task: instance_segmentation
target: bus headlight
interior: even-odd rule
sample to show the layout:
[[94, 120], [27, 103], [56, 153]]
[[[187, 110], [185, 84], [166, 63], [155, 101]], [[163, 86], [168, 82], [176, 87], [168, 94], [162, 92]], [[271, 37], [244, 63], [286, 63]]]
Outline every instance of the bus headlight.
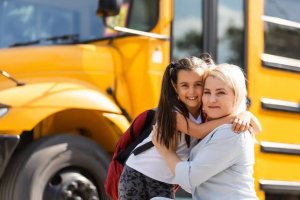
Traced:
[[0, 118], [4, 116], [8, 113], [9, 109], [9, 106], [8, 105], [0, 104]]

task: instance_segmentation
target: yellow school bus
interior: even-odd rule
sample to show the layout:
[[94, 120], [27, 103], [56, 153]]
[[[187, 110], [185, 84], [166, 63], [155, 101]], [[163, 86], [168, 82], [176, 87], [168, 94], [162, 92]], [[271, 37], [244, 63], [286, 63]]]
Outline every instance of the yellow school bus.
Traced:
[[256, 153], [256, 163], [254, 167], [255, 184], [258, 197], [263, 200], [291, 200], [300, 199], [300, 60], [300, 15], [298, 11], [300, 2], [296, 0], [117, 0], [38, 0], [0, 0], [0, 7], [0, 171], [0, 199], [7, 200], [102, 199], [106, 199], [103, 185], [109, 160], [118, 139], [127, 128], [134, 117], [144, 110], [156, 106], [159, 98], [161, 80], [164, 69], [170, 61], [189, 55], [199, 56], [202, 52], [209, 52], [218, 63], [228, 62], [239, 66], [246, 72], [248, 83], [249, 110], [259, 118], [263, 127], [263, 132], [257, 136]]
[[[104, 190], [104, 183], [110, 158], [109, 154], [113, 152], [116, 143], [121, 135], [128, 127], [132, 119], [138, 114], [145, 110], [156, 106], [159, 98], [162, 74], [169, 61], [169, 43], [167, 38], [161, 38], [156, 35], [149, 37], [127, 34], [107, 28], [104, 24], [104, 18], [97, 16], [98, 0], [61, 0], [57, 1], [47, 0], [0, 0], [0, 170], [0, 200], [10, 200], [107, 199]], [[141, 5], [152, 12], [139, 13], [139, 8], [130, 8], [139, 2], [131, 3], [125, 1], [119, 19], [126, 20], [128, 14], [141, 15], [134, 21], [130, 21], [132, 28], [158, 32], [169, 35], [170, 29], [171, 15], [165, 15], [158, 26], [158, 4], [141, 0]], [[103, 5], [104, 10], [109, 15], [116, 15], [120, 9]], [[103, 0], [104, 4], [113, 2]]]

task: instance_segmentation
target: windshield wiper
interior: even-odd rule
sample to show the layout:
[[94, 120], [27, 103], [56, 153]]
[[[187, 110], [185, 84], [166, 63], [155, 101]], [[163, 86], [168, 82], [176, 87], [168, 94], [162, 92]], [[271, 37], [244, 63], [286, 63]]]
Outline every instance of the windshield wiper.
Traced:
[[73, 42], [71, 43], [77, 43], [79, 40], [79, 34], [68, 34], [66, 35], [56, 36], [45, 38], [43, 38], [36, 40], [25, 42], [15, 43], [9, 46], [10, 47], [26, 46], [31, 45], [40, 44], [38, 43], [50, 41], [57, 42], [63, 40], [69, 40]]
[[0, 70], [0, 74], [12, 81], [15, 82], [17, 86], [22, 86], [26, 84], [22, 82], [20, 82], [14, 78], [8, 73], [6, 71]]

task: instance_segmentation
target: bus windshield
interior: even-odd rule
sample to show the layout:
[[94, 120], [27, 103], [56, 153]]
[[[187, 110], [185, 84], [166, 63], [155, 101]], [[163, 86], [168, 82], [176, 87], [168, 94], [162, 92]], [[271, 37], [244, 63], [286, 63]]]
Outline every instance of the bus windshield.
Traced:
[[[110, 28], [104, 26], [103, 19], [96, 14], [99, 0], [0, 0], [0, 48], [5, 48], [18, 46], [39, 45], [74, 44], [110, 37], [113, 37], [120, 33], [114, 31]], [[117, 25], [144, 31], [148, 31], [152, 29], [156, 23], [158, 14], [158, 0], [149, 1], [147, 0], [123, 0], [120, 13], [118, 16], [106, 18], [106, 22]]]
[[0, 0], [0, 48], [4, 48], [16, 46], [35, 45], [41, 45], [64, 44], [82, 42], [82, 41], [98, 39], [104, 37], [103, 25], [102, 18], [96, 15], [96, 11], [98, 4], [98, 0]]

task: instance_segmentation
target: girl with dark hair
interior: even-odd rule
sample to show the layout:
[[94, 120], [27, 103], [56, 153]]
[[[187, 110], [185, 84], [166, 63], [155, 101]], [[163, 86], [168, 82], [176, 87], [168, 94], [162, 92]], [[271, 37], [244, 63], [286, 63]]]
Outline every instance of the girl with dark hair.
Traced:
[[[219, 125], [230, 122], [235, 117], [229, 116], [199, 125], [202, 131], [197, 131], [197, 133], [192, 135], [185, 134], [177, 131], [176, 122], [177, 115], [184, 116], [186, 123], [183, 125], [179, 119], [179, 126], [187, 126], [187, 118], [198, 124], [204, 122], [201, 112], [201, 101], [203, 89], [203, 77], [207, 69], [214, 63], [209, 56], [202, 56], [202, 59], [195, 57], [187, 57], [170, 63], [167, 67], [164, 73], [162, 83], [160, 101], [156, 113], [156, 124], [159, 133], [158, 138], [165, 146], [170, 147], [176, 141], [176, 152], [183, 161], [188, 159], [191, 148], [197, 144], [198, 139], [202, 138]], [[119, 187], [119, 200], [147, 200], [157, 196], [170, 198], [174, 198], [174, 176], [167, 166], [163, 158], [155, 147], [137, 155], [130, 155], [127, 161], [120, 178]], [[250, 119], [248, 115], [243, 115], [241, 122], [246, 122], [236, 128], [245, 131], [249, 127]], [[151, 141], [152, 134], [136, 147]]]

